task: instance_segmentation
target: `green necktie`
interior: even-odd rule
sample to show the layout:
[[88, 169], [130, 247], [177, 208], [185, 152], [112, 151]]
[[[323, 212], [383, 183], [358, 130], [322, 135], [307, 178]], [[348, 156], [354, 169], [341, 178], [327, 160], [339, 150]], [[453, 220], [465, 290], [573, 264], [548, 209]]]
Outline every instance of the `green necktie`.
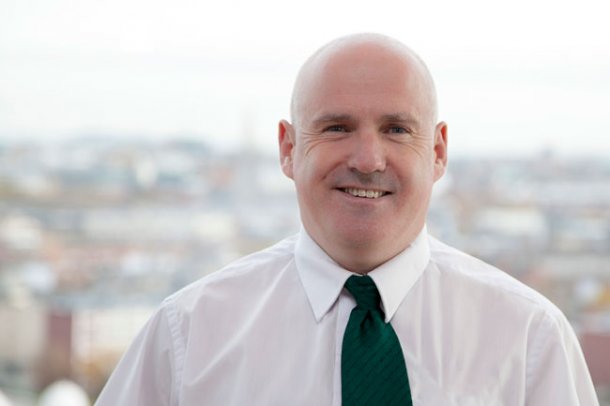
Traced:
[[355, 299], [357, 303], [356, 307], [352, 310], [343, 339], [342, 356], [342, 406], [366, 405], [367, 406], [412, 405], [411, 395], [403, 353], [395, 332], [390, 324], [384, 322], [384, 315], [380, 307], [380, 295], [372, 279], [368, 276], [357, 276], [353, 275], [347, 281], [345, 286]]

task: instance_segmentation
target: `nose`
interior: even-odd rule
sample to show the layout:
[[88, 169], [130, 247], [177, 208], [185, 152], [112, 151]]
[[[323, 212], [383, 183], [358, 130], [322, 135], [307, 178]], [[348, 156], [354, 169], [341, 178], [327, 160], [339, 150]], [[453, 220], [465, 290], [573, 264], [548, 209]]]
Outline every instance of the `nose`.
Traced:
[[363, 173], [368, 174], [376, 172], [383, 172], [386, 167], [386, 153], [382, 138], [382, 135], [372, 130], [367, 130], [358, 132], [351, 137], [350, 153], [348, 163], [348, 167]]

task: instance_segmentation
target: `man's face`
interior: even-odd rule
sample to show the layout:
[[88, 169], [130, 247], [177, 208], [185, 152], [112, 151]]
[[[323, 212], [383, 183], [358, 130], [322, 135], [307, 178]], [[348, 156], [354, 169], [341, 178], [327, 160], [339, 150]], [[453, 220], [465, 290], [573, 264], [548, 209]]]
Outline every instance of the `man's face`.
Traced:
[[286, 122], [280, 123], [280, 147], [283, 171], [295, 182], [303, 224], [310, 235], [333, 259], [354, 272], [365, 272], [388, 260], [408, 246], [420, 231], [425, 221], [432, 185], [443, 173], [445, 165], [445, 124], [440, 124], [435, 128], [427, 91], [418, 71], [386, 49], [370, 49], [365, 52], [347, 52], [337, 56], [313, 70], [298, 102], [298, 116], [293, 127]]

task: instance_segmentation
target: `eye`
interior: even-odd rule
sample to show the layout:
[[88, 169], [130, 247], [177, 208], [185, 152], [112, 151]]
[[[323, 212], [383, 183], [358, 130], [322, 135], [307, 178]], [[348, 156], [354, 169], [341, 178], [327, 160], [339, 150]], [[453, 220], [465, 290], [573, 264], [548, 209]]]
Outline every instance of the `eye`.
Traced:
[[389, 128], [388, 126], [387, 132], [391, 134], [408, 134], [409, 132], [410, 131], [404, 128], [405, 127], [395, 126], [390, 126]]
[[347, 126], [343, 125], [333, 125], [326, 127], [324, 131], [327, 132], [348, 132], [348, 130]]

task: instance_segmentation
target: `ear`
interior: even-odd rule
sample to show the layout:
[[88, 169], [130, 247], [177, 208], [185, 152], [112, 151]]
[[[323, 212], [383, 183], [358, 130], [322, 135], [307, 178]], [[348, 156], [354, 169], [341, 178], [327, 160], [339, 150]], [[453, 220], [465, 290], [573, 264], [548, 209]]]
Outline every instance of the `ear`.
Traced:
[[281, 168], [283, 172], [288, 178], [293, 179], [293, 157], [295, 142], [295, 137], [294, 128], [287, 120], [280, 120], [278, 127], [278, 134], [279, 148]]
[[434, 181], [439, 180], [444, 174], [446, 170], [447, 164], [447, 125], [444, 121], [437, 124], [435, 129], [434, 140]]

